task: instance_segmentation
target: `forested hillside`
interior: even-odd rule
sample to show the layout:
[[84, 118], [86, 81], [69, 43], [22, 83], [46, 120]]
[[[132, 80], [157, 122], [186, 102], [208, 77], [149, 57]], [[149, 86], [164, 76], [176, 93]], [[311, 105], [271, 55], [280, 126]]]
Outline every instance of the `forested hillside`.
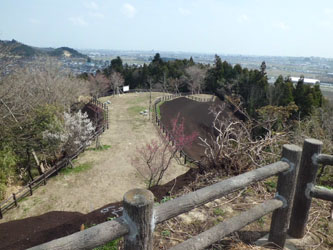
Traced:
[[57, 49], [51, 48], [43, 48], [33, 47], [19, 42], [15, 40], [8, 41], [4, 41], [0, 40], [0, 58], [3, 57], [15, 57], [28, 58], [42, 56], [48, 56], [61, 58], [62, 57], [80, 58], [87, 59], [88, 57], [71, 48], [65, 47], [55, 48]]

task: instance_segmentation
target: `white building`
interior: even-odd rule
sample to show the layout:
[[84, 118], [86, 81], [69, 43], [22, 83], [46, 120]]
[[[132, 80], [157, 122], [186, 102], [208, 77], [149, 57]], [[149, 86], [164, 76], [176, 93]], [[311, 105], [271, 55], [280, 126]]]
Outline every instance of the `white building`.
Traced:
[[[320, 80], [316, 79], [304, 78], [304, 83], [307, 84], [312, 84], [312, 85], [316, 84], [320, 84]], [[289, 78], [293, 83], [297, 83], [300, 79], [300, 77], [291, 77]]]

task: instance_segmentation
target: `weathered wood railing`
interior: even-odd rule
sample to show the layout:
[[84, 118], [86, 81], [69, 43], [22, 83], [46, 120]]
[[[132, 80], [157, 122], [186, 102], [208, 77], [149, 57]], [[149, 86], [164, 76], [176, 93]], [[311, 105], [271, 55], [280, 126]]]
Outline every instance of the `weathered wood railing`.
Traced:
[[331, 201], [333, 201], [333, 191], [326, 188], [320, 187], [315, 186], [318, 169], [320, 164], [333, 166], [333, 156], [329, 155], [321, 154], [322, 142], [318, 140], [312, 139], [308, 139], [304, 142], [302, 155], [301, 166], [298, 176], [297, 181], [296, 193], [293, 202], [293, 207], [288, 234], [295, 238], [301, 238], [305, 235], [306, 229], [306, 224], [308, 220], [309, 212], [311, 206], [312, 198], [316, 198]]
[[[40, 249], [91, 249], [123, 236], [125, 249], [152, 249], [153, 235], [155, 225], [189, 211], [194, 208], [219, 198], [272, 176], [278, 175], [277, 193], [275, 198], [267, 201], [220, 223], [208, 230], [172, 248], [172, 250], [189, 249], [203, 249], [220, 240], [225, 236], [240, 229], [250, 223], [255, 221], [265, 215], [273, 212], [269, 237], [269, 241], [281, 247], [285, 244], [288, 227], [290, 236], [294, 236], [293, 230], [302, 232], [302, 225], [295, 225], [295, 218], [301, 217], [296, 213], [308, 213], [310, 206], [305, 206], [300, 209], [297, 203], [302, 201], [311, 202], [311, 196], [328, 200], [333, 200], [333, 192], [325, 190], [325, 196], [316, 187], [312, 188], [315, 178], [318, 164], [333, 165], [333, 156], [320, 154], [321, 142], [313, 139], [309, 139], [304, 142], [303, 151], [300, 147], [293, 145], [284, 145], [283, 148], [281, 161], [254, 170], [222, 181], [215, 184], [174, 199], [153, 208], [153, 196], [150, 191], [141, 189], [130, 190], [124, 196], [124, 211], [122, 216], [112, 221], [108, 221], [83, 231], [31, 248], [35, 250]], [[296, 195], [295, 189], [297, 185]]]
[[0, 202], [0, 219], [3, 219], [3, 214], [12, 208], [18, 206], [18, 202], [25, 197], [33, 195], [33, 190], [37, 189], [41, 184], [46, 185], [48, 177], [49, 178], [58, 172], [63, 168], [69, 165], [71, 161], [77, 158], [79, 154], [81, 154], [88, 146], [86, 142], [92, 140], [104, 132], [105, 129], [108, 129], [108, 109], [107, 105], [100, 103], [96, 98], [92, 98], [90, 102], [94, 105], [98, 106], [104, 110], [105, 115], [104, 119], [106, 119], [98, 130], [79, 147], [77, 151], [73, 154], [64, 158], [57, 162], [47, 171], [32, 181], [31, 181], [25, 186], [21, 188], [18, 192], [14, 193], [6, 199]]
[[33, 249], [90, 249], [120, 237], [124, 235], [124, 243], [125, 249], [152, 249], [152, 244], [153, 232], [155, 225], [181, 214], [187, 212], [196, 207], [224, 196], [230, 193], [272, 176], [279, 174], [278, 185], [278, 192], [281, 192], [273, 199], [267, 201], [237, 216], [220, 223], [207, 231], [198, 235], [174, 247], [173, 249], [202, 249], [221, 239], [226, 235], [235, 231], [273, 211], [277, 211], [276, 216], [280, 216], [278, 222], [273, 219], [270, 234], [270, 238], [277, 244], [283, 246], [288, 226], [293, 194], [296, 183], [296, 175], [301, 156], [301, 148], [294, 145], [287, 145], [283, 146], [282, 160], [267, 166], [227, 179], [215, 184], [185, 195], [162, 204], [154, 208], [153, 205], [153, 197], [151, 192], [147, 190], [137, 189], [127, 192], [124, 196], [124, 209], [123, 216], [112, 221], [106, 222], [91, 228], [32, 248]]

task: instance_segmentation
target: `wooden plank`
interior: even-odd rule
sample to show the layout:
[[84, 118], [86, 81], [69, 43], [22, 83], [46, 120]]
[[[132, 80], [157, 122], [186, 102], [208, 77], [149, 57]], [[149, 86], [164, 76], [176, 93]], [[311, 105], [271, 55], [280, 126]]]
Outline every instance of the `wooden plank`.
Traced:
[[329, 201], [333, 201], [333, 190], [328, 189], [328, 188], [316, 186], [314, 186], [313, 188], [312, 186], [310, 193], [311, 197], [320, 199]]
[[90, 228], [49, 242], [30, 248], [30, 250], [68, 250], [72, 249], [85, 250], [92, 249], [99, 246], [103, 245], [113, 240], [123, 236], [129, 232], [128, 228], [120, 217], [116, 219], [102, 223], [96, 226]]
[[208, 230], [188, 240], [169, 249], [170, 250], [195, 250], [204, 249], [208, 247], [214, 243], [222, 239], [226, 236], [261, 218], [263, 216], [283, 206], [283, 202], [281, 200], [273, 199], [265, 202], [235, 216], [222, 222]]
[[220, 182], [207, 187], [203, 188], [167, 202], [162, 204], [155, 208], [155, 217], [156, 223], [160, 223], [164, 221], [174, 217], [178, 215], [189, 211], [194, 208], [214, 200], [222, 197], [230, 193], [250, 185], [251, 184], [260, 181], [269, 177], [280, 173], [289, 169], [289, 166], [286, 162], [280, 161], [275, 163], [274, 163], [246, 173], [227, 179]]
[[317, 162], [318, 164], [329, 165], [333, 166], [333, 155], [321, 154], [320, 153], [317, 157]]
[[154, 196], [151, 191], [144, 189], [134, 189], [125, 193], [124, 197], [123, 202], [124, 209], [123, 214], [124, 221], [128, 224], [130, 230], [128, 234], [124, 238], [124, 250], [152, 250], [153, 246], [153, 214]]
[[319, 155], [323, 144], [321, 141], [313, 139], [306, 139], [304, 142], [301, 161], [297, 182], [295, 197], [294, 197], [292, 213], [290, 221], [290, 225], [288, 233], [291, 236], [295, 238], [302, 238], [305, 234], [306, 224], [308, 219], [310, 206], [311, 206], [311, 196], [307, 195], [306, 191], [308, 184], [315, 184], [315, 181], [318, 169], [318, 165], [316, 161], [316, 156]]
[[290, 170], [279, 174], [277, 186], [277, 195], [285, 202], [284, 206], [278, 209], [273, 212], [268, 241], [273, 243], [278, 246], [282, 248], [284, 247], [287, 236], [287, 232], [292, 209], [293, 198], [294, 196], [297, 176], [301, 158], [302, 149], [295, 145], [284, 145], [282, 152], [282, 158], [291, 166]]

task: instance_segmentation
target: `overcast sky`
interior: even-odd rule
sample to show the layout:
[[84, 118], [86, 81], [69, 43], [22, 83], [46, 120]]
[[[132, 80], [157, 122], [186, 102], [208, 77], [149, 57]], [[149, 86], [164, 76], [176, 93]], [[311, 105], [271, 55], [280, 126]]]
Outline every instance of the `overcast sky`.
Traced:
[[165, 51], [203, 52], [225, 54], [264, 55], [289, 56], [312, 56], [333, 57], [333, 0], [127, 0], [86, 0], [0, 0], [0, 40], [7, 40], [15, 39], [30, 45], [45, 47], [54, 47], [67, 46], [80, 49], [148, 50]]

